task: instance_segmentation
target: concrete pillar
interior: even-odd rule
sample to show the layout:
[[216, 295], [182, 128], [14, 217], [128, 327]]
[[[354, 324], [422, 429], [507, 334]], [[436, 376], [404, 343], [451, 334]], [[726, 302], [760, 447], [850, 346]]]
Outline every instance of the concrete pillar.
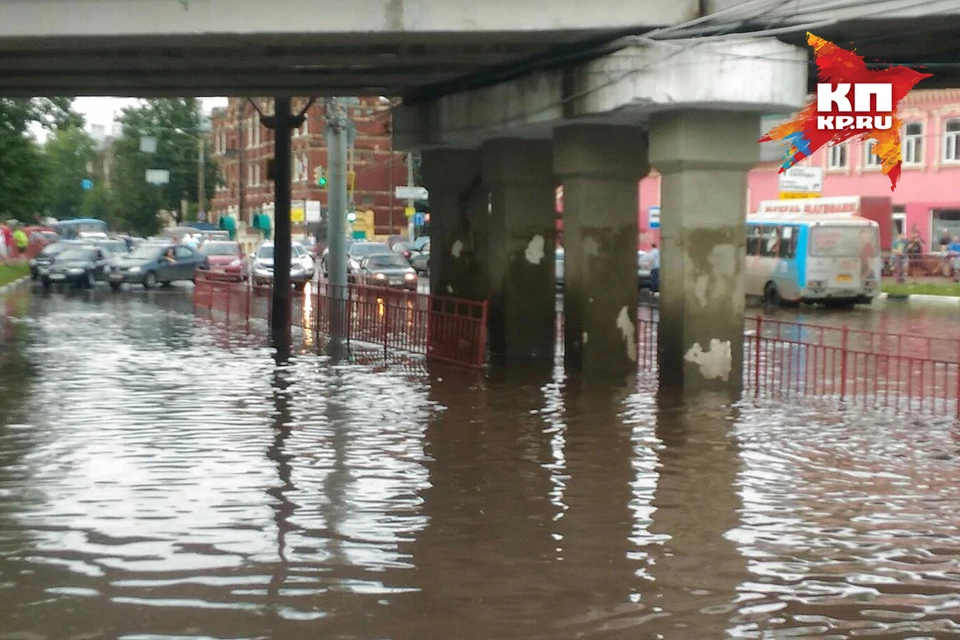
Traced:
[[564, 323], [565, 364], [570, 369], [593, 373], [621, 374], [635, 372], [637, 367], [636, 318], [638, 299], [637, 262], [638, 225], [638, 181], [648, 173], [646, 136], [639, 127], [584, 124], [557, 128], [554, 138], [554, 170], [564, 187], [564, 232], [565, 254]]
[[479, 150], [439, 149], [422, 152], [421, 170], [424, 186], [430, 191], [431, 219], [431, 245], [430, 268], [431, 292], [437, 295], [484, 301], [488, 296], [488, 193], [482, 182]]
[[489, 332], [491, 353], [508, 361], [520, 358], [553, 358], [555, 311], [555, 240], [556, 230], [555, 193], [556, 182], [553, 172], [551, 142], [501, 138], [485, 143], [481, 149], [482, 174], [490, 192], [489, 263], [490, 283]]
[[738, 397], [742, 388], [743, 361], [745, 228], [747, 172], [759, 162], [759, 115], [739, 112], [690, 110], [657, 114], [650, 121], [650, 161], [661, 174], [661, 259], [658, 351], [660, 383], [692, 394], [708, 389], [726, 392], [732, 399]]

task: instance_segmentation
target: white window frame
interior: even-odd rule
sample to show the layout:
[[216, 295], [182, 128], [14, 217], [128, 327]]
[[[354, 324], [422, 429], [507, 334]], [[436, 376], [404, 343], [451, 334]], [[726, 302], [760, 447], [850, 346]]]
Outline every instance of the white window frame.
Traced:
[[247, 119], [246, 125], [246, 148], [253, 148], [253, 119]]
[[247, 166], [248, 172], [247, 180], [247, 184], [251, 186], [255, 186], [256, 184], [254, 180], [254, 166], [251, 164]]
[[868, 170], [881, 169], [882, 165], [882, 161], [878, 155], [873, 152], [873, 147], [876, 141], [872, 139], [866, 139], [863, 144], [864, 148], [863, 169]]
[[[829, 146], [827, 150], [827, 169], [833, 171], [840, 171], [849, 169], [849, 152], [848, 143], [841, 143], [843, 144]], [[842, 159], [842, 164], [834, 161]]]
[[[960, 117], [953, 117], [945, 120], [943, 126], [943, 140], [941, 150], [941, 157], [943, 164], [960, 164]], [[958, 129], [954, 131], [947, 131], [951, 123], [957, 123]]]
[[305, 117], [305, 118], [301, 128], [301, 132], [303, 136], [305, 136], [309, 135], [310, 131], [309, 126], [309, 116]]
[[[903, 125], [902, 144], [902, 161], [904, 166], [922, 166], [924, 163], [925, 148], [923, 143], [925, 131], [925, 124], [922, 122], [907, 122]], [[907, 129], [912, 126], [919, 126], [919, 133], [913, 134], [907, 134]]]
[[259, 163], [257, 163], [254, 168], [254, 174], [255, 180], [254, 184], [257, 186], [261, 186], [261, 168]]
[[261, 125], [259, 121], [255, 119], [254, 126], [254, 146], [258, 148], [261, 144]]
[[307, 153], [303, 152], [301, 159], [302, 175], [301, 182], [308, 182], [310, 174], [309, 169], [309, 157]]

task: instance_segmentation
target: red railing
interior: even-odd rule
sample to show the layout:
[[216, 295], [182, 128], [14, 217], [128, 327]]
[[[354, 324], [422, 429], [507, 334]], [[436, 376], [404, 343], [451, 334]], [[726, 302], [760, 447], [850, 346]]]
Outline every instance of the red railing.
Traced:
[[[381, 347], [386, 357], [391, 352], [421, 355], [431, 359], [469, 367], [482, 367], [486, 358], [487, 303], [443, 297], [403, 290], [357, 285], [336, 288], [324, 283], [312, 283], [301, 289], [291, 290], [291, 324], [313, 334], [317, 342], [335, 335], [352, 345]], [[193, 301], [196, 307], [217, 311], [226, 315], [227, 320], [241, 320], [249, 323], [250, 318], [271, 321], [271, 287], [251, 287], [246, 284], [228, 280], [215, 273], [199, 273]]]
[[[744, 397], [791, 399], [804, 397], [838, 400], [850, 405], [868, 408], [881, 408], [912, 413], [960, 416], [960, 338], [907, 335], [800, 323], [759, 316], [747, 318], [744, 345]], [[637, 324], [638, 367], [642, 373], [656, 375], [658, 368], [658, 316], [655, 308], [644, 305], [638, 309]], [[558, 348], [562, 348], [562, 317], [558, 317]]]

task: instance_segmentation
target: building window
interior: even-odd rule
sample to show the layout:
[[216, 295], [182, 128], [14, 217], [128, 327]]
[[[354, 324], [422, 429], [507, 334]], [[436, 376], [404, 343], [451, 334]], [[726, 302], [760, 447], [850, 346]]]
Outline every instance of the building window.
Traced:
[[257, 185], [254, 179], [254, 168], [252, 164], [247, 166], [247, 170], [248, 174], [247, 179], [247, 183], [251, 186]]
[[253, 145], [253, 121], [250, 119], [248, 119], [246, 125], [247, 137], [246, 144], [247, 148], [251, 148]]
[[956, 163], [960, 162], [960, 118], [949, 119], [945, 123], [943, 149], [943, 161], [946, 163]]
[[873, 148], [876, 142], [874, 139], [869, 139], [864, 142], [864, 168], [880, 168], [882, 164], [881, 158], [874, 152]]
[[835, 170], [848, 168], [848, 160], [847, 143], [837, 145], [831, 146], [828, 150], [828, 169]]
[[903, 145], [903, 164], [908, 165], [921, 165], [923, 162], [923, 145], [924, 127], [923, 123], [916, 122], [906, 124], [904, 128]]
[[261, 168], [258, 163], [254, 168], [254, 184], [258, 186], [261, 185]]
[[302, 177], [300, 182], [305, 182], [309, 181], [309, 160], [308, 156], [306, 152], [304, 152], [301, 157]]
[[259, 147], [261, 143], [261, 125], [259, 120], [255, 120], [253, 127], [254, 137], [254, 146]]

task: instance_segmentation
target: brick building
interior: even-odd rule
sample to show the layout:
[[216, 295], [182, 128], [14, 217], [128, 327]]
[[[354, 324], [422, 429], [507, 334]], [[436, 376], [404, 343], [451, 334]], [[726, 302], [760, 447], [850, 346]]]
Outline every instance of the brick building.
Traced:
[[[254, 213], [273, 215], [274, 187], [268, 177], [268, 161], [274, 156], [274, 132], [260, 124], [256, 109], [246, 98], [231, 98], [227, 107], [215, 110], [212, 115], [211, 146], [222, 173], [211, 204], [212, 222], [224, 215], [231, 215], [242, 223], [251, 224]], [[347, 105], [348, 116], [357, 125], [357, 136], [351, 151], [353, 169], [356, 173], [354, 201], [358, 210], [372, 209], [375, 213], [376, 235], [386, 235], [406, 229], [405, 202], [394, 199], [394, 188], [407, 182], [406, 154], [392, 150], [390, 106], [377, 97], [359, 99], [358, 103]], [[329, 166], [324, 133], [324, 106], [315, 103], [306, 114], [307, 118], [301, 128], [292, 133], [292, 208], [303, 207], [303, 201], [319, 201], [326, 218], [328, 192], [316, 186], [314, 177], [316, 168], [322, 166], [327, 174]], [[272, 99], [253, 99], [264, 113], [273, 113]], [[298, 113], [306, 105], [307, 99], [293, 99], [293, 110]], [[302, 231], [302, 227], [294, 223], [294, 232]]]

